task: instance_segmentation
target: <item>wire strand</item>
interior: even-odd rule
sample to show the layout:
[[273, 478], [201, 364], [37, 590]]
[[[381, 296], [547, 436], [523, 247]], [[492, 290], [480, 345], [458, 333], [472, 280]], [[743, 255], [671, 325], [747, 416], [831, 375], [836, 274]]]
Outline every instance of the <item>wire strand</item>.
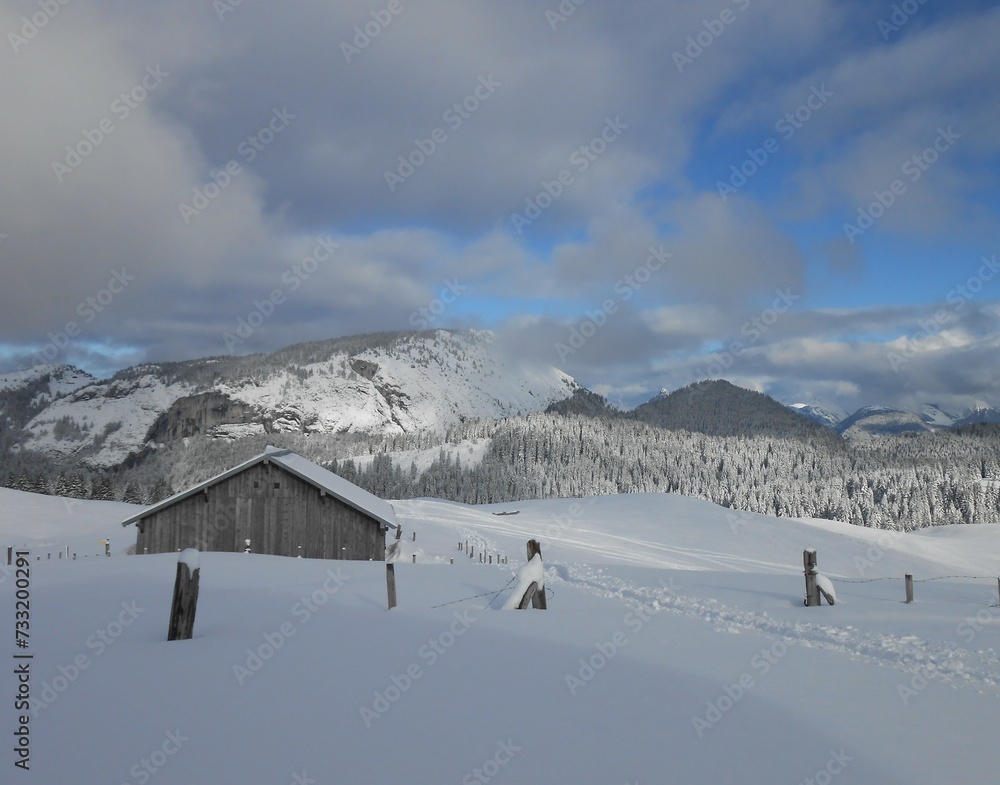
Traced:
[[493, 599], [488, 603], [486, 607], [489, 607], [499, 594], [503, 592], [514, 580], [517, 577], [515, 576], [510, 579], [506, 585], [496, 592], [488, 591], [481, 594], [443, 603], [431, 607], [434, 609], [474, 599], [480, 598], [486, 596], [493, 595]]

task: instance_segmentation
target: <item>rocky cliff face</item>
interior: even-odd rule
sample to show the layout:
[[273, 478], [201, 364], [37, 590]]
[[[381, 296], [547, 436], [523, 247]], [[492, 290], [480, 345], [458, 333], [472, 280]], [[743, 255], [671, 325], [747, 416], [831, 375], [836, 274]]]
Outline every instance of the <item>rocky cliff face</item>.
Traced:
[[210, 432], [220, 426], [253, 424], [260, 421], [260, 414], [256, 408], [245, 403], [234, 401], [224, 394], [216, 392], [209, 392], [181, 398], [175, 401], [168, 410], [158, 417], [147, 435], [147, 440], [162, 443]]

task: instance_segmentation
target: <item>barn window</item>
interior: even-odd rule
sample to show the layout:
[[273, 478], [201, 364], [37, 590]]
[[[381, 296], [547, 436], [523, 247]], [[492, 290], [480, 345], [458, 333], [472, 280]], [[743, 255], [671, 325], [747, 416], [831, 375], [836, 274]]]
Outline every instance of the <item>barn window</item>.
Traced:
[[280, 488], [280, 482], [274, 482], [273, 486], [275, 490]]
[[254, 489], [258, 489], [260, 486], [260, 485], [259, 481], [255, 481], [257, 480], [253, 481], [253, 487]]

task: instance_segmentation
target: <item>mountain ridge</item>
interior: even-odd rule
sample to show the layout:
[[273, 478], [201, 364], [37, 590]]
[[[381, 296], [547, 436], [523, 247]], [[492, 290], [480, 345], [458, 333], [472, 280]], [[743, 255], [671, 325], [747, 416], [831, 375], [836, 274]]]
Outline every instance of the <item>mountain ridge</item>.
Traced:
[[488, 331], [438, 331], [383, 333], [289, 346], [270, 354], [210, 358], [170, 363], [149, 363], [120, 371], [109, 379], [90, 381], [46, 402], [25, 424], [19, 448], [36, 451], [62, 461], [72, 458], [92, 467], [114, 466], [154, 444], [202, 433], [227, 438], [275, 432], [326, 433], [368, 432], [389, 434], [444, 427], [467, 418], [498, 418], [538, 411], [570, 395], [579, 386], [573, 378], [553, 367], [523, 361], [507, 354]]

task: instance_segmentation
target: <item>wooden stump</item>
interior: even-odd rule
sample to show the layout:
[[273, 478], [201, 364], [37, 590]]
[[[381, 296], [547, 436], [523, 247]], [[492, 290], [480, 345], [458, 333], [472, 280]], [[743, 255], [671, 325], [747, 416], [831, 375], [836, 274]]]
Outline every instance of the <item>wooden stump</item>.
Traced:
[[194, 549], [187, 549], [181, 553], [178, 563], [168, 630], [168, 641], [179, 640], [187, 640], [192, 637], [197, 605], [200, 575], [200, 567], [198, 563], [198, 552]]
[[806, 606], [818, 606], [822, 603], [818, 585], [816, 581], [817, 567], [817, 552], [814, 550], [805, 550], [803, 554], [804, 571], [806, 592], [805, 603]]
[[[537, 585], [531, 584], [535, 586], [535, 590], [531, 595], [531, 603], [533, 608], [538, 609], [547, 609], [547, 603], [544, 588], [539, 589]], [[537, 554], [540, 560], [542, 559], [540, 543], [536, 540], [529, 540], [527, 544], [527, 557], [529, 562]]]
[[395, 580], [394, 563], [387, 563], [386, 566], [387, 591], [388, 599], [388, 609], [390, 610], [396, 607], [397, 603], [396, 586]]

